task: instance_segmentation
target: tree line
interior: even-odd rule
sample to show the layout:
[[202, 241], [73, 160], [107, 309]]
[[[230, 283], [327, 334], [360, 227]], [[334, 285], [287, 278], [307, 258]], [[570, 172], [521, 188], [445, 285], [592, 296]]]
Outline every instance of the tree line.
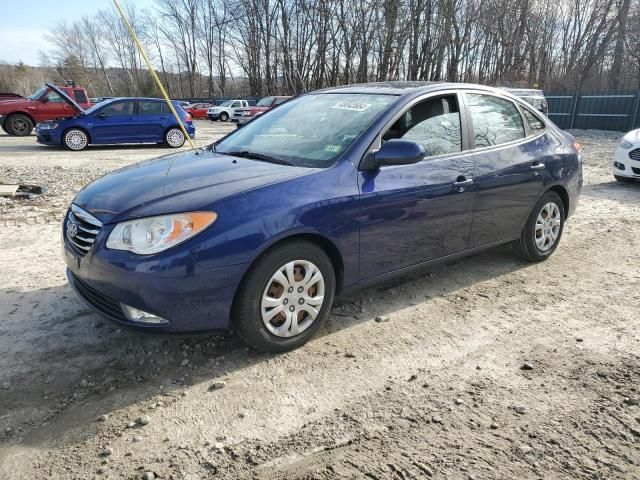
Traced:
[[[609, 89], [640, 89], [640, 0], [156, 0], [151, 8], [141, 9], [131, 2], [125, 4], [126, 14], [150, 56], [172, 98], [244, 95], [295, 94], [328, 86], [360, 82], [395, 80], [420, 80], [466, 82], [560, 90]], [[72, 79], [88, 88], [92, 95], [146, 95], [157, 94], [134, 43], [114, 8], [51, 27], [41, 54], [42, 62], [57, 79]], [[0, 91], [4, 76], [0, 68]]]

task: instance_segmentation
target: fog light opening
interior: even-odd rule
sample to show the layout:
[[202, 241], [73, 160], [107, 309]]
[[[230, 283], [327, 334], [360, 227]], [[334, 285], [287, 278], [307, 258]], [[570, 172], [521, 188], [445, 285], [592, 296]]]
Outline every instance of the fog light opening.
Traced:
[[619, 162], [615, 161], [614, 163], [614, 167], [619, 170], [625, 170], [625, 165]]
[[133, 322], [149, 324], [166, 324], [170, 322], [165, 319], [144, 311], [124, 304], [121, 304], [122, 309], [124, 314], [127, 319]]

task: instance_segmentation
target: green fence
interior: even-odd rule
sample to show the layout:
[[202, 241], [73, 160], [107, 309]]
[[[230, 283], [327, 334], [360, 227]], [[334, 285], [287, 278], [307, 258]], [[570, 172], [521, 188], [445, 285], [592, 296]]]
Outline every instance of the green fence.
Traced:
[[640, 127], [639, 109], [640, 99], [640, 92], [621, 91], [623, 92], [583, 92], [579, 94], [562, 92], [544, 92], [549, 106], [549, 118], [561, 128], [594, 129], [622, 131], [628, 131]]

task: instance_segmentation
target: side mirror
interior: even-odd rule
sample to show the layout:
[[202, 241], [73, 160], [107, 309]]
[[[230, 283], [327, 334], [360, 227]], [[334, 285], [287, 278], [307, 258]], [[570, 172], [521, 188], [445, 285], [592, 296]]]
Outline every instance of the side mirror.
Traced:
[[41, 102], [43, 103], [47, 103], [49, 100], [47, 96], [45, 95], [46, 96], [42, 97]]
[[423, 160], [426, 156], [426, 152], [423, 145], [410, 140], [396, 139], [392, 139], [383, 143], [379, 150], [371, 154], [366, 158], [362, 169], [367, 170], [371, 170], [376, 169], [381, 166], [400, 165], [404, 165], [417, 163]]
[[100, 113], [96, 114], [96, 117], [103, 119], [107, 117], [107, 114], [104, 112], [98, 112]]

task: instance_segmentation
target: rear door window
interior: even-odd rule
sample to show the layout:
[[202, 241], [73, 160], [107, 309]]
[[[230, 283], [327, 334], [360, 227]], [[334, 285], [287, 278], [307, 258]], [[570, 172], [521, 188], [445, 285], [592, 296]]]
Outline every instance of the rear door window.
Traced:
[[524, 125], [519, 111], [511, 101], [490, 95], [466, 93], [466, 95], [470, 111], [476, 148], [488, 147], [511, 142], [525, 137]]
[[162, 102], [156, 101], [138, 101], [139, 109], [139, 115], [160, 115], [162, 112]]

